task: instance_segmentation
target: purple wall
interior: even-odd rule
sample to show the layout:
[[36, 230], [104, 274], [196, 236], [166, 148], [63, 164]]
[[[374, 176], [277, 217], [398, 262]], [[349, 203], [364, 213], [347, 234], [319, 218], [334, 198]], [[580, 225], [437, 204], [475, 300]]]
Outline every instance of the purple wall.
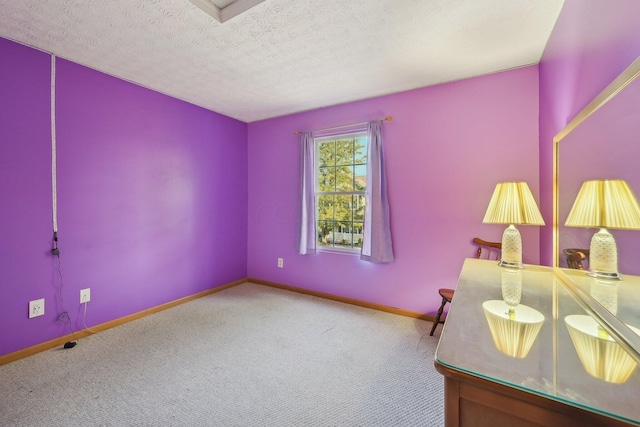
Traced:
[[[249, 124], [249, 216], [248, 273], [250, 277], [419, 312], [431, 312], [439, 306], [438, 288], [455, 286], [464, 258], [475, 255], [471, 240], [475, 236], [500, 241], [504, 226], [481, 224], [495, 184], [501, 181], [526, 180], [537, 197], [538, 191], [538, 67], [520, 69]], [[392, 114], [394, 120], [383, 125], [392, 226], [396, 262], [386, 265], [375, 265], [360, 261], [357, 256], [323, 253], [302, 257], [296, 253], [299, 207], [299, 137], [293, 135], [294, 130], [307, 130], [365, 121]], [[537, 227], [523, 227], [524, 262], [537, 263], [539, 254]], [[277, 268], [277, 257], [284, 257], [284, 269]]]
[[52, 298], [53, 263], [50, 255], [51, 223], [51, 149], [50, 126], [50, 56], [43, 53], [0, 38], [0, 134], [1, 151], [0, 160], [0, 260], [0, 355], [44, 340], [51, 336], [53, 309], [47, 305], [44, 322], [42, 317], [28, 321], [28, 301], [44, 297]]
[[[563, 9], [546, 48], [540, 64], [540, 175], [541, 207], [545, 218], [552, 219], [553, 187], [552, 181], [553, 165], [553, 137], [604, 88], [640, 55], [640, 26], [637, 18], [640, 13], [640, 3], [636, 0], [615, 0], [604, 2], [597, 0], [566, 0]], [[550, 225], [541, 229], [541, 263], [552, 265], [552, 229]]]
[[[79, 289], [92, 288], [87, 317], [89, 327], [246, 277], [247, 159], [247, 128], [246, 124], [66, 61], [57, 59], [57, 109], [59, 241], [63, 279], [63, 299], [75, 329], [82, 329]], [[49, 107], [50, 55], [0, 39], [2, 100], [0, 104], [1, 139], [4, 150], [0, 172], [2, 208], [0, 219], [3, 239], [0, 278], [3, 300], [0, 312], [0, 356], [66, 334], [64, 324], [54, 321], [61, 311], [55, 259], [51, 256], [51, 161]], [[27, 319], [28, 300], [46, 298], [46, 313], [42, 317]]]

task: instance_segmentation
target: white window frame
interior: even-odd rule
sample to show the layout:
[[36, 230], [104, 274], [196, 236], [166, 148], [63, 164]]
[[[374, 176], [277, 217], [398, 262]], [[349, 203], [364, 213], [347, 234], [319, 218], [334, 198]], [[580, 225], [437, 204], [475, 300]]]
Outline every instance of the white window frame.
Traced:
[[[316, 199], [316, 226], [319, 231], [320, 222], [325, 220], [319, 219], [319, 196], [347, 196], [360, 195], [363, 199], [363, 204], [366, 199], [366, 187], [364, 191], [319, 191], [320, 165], [320, 161], [319, 148], [322, 143], [347, 139], [354, 139], [365, 138], [368, 147], [368, 135], [366, 130], [354, 130], [343, 133], [321, 136], [314, 136], [314, 148], [315, 152], [314, 169], [314, 196]], [[361, 246], [355, 246], [353, 240], [354, 232], [350, 232], [352, 238], [351, 247], [336, 246], [334, 241], [330, 245], [326, 245], [317, 240], [317, 250], [321, 252], [334, 252], [346, 254], [359, 254], [361, 251]], [[354, 166], [354, 180], [355, 178], [355, 166], [363, 166], [363, 163], [356, 163], [354, 158], [354, 162], [346, 166]], [[333, 218], [334, 225], [339, 222], [346, 222], [336, 220], [334, 209]], [[365, 162], [365, 181], [366, 183], [367, 164]], [[354, 226], [354, 221], [353, 216], [349, 222]], [[362, 222], [364, 227], [364, 213]], [[333, 232], [336, 232], [335, 227]], [[362, 234], [362, 229], [359, 234]]]

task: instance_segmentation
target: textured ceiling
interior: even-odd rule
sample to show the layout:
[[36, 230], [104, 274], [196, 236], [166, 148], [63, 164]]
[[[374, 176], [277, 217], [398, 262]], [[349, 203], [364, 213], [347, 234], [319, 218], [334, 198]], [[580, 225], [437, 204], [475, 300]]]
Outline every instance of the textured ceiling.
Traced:
[[30, 45], [70, 60], [246, 122], [372, 97], [538, 63], [564, 0], [267, 0], [222, 24], [187, 0], [0, 0], [0, 36]]

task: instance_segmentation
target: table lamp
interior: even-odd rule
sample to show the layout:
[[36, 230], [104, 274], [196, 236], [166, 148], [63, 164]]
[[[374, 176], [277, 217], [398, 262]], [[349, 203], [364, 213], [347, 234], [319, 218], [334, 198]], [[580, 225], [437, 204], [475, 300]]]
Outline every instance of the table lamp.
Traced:
[[533, 196], [526, 182], [505, 182], [497, 184], [484, 217], [483, 223], [500, 224], [509, 224], [508, 228], [504, 231], [502, 239], [502, 253], [499, 265], [504, 267], [523, 268], [522, 261], [522, 245], [521, 236], [514, 224], [525, 225], [545, 225], [544, 221]]
[[617, 266], [617, 249], [615, 240], [607, 228], [636, 230], [640, 229], [640, 208], [634, 194], [624, 180], [591, 180], [583, 183], [565, 223], [566, 226], [574, 227], [595, 228], [600, 228], [592, 237], [590, 245], [589, 273], [591, 276], [611, 279], [621, 279]]

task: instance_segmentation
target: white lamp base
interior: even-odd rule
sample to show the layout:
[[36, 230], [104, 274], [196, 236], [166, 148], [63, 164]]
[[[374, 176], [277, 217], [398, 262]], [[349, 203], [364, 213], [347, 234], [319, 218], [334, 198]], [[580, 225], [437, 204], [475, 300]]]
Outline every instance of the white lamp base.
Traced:
[[590, 251], [589, 264], [590, 268], [589, 275], [595, 277], [617, 280], [622, 280], [617, 268], [617, 248], [614, 237], [605, 228], [601, 228], [598, 232], [593, 235], [590, 245]]
[[522, 242], [520, 233], [516, 227], [512, 224], [503, 232], [502, 242], [501, 259], [498, 264], [503, 267], [514, 268], [524, 268], [522, 261]]

